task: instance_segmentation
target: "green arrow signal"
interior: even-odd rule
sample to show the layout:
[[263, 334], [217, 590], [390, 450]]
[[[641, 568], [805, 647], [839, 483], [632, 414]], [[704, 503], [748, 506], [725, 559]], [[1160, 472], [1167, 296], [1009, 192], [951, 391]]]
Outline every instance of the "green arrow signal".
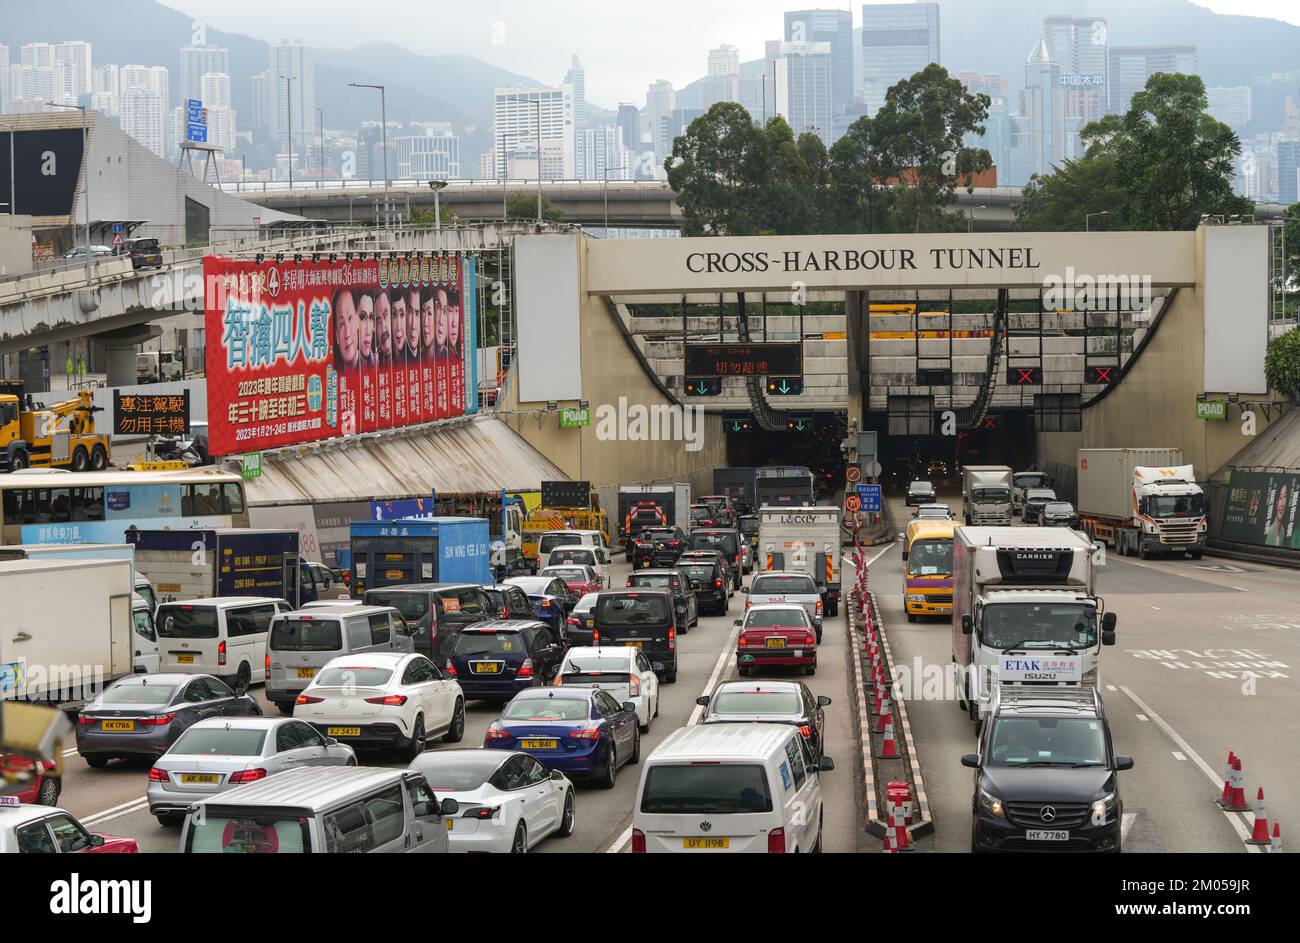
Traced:
[[783, 380], [781, 386], [778, 390], [782, 393], [788, 393], [790, 390], [787, 381]]

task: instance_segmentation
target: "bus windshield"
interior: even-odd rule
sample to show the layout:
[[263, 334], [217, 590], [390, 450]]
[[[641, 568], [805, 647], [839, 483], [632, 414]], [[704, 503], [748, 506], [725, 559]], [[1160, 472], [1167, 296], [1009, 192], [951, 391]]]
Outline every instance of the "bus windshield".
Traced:
[[907, 568], [907, 576], [952, 576], [953, 544], [951, 538], [946, 539], [914, 540], [909, 553]]
[[1081, 603], [1059, 603], [997, 602], [985, 606], [980, 631], [982, 642], [986, 647], [1002, 650], [1017, 649], [1053, 649], [1058, 648], [1085, 649], [1097, 645], [1097, 625], [1096, 610], [1093, 606]]

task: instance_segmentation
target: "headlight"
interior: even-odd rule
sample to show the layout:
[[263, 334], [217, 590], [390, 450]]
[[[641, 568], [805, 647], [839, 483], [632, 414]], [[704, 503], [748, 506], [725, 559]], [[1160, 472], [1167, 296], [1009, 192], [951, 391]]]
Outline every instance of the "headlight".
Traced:
[[979, 789], [979, 802], [981, 809], [997, 817], [1005, 818], [1005, 816], [1001, 799], [982, 788]]
[[1114, 813], [1117, 805], [1117, 798], [1115, 793], [1111, 793], [1093, 803], [1091, 811], [1091, 823], [1095, 826], [1105, 825], [1110, 820]]
[[906, 594], [906, 602], [921, 603], [926, 602], [926, 596], [922, 594]]

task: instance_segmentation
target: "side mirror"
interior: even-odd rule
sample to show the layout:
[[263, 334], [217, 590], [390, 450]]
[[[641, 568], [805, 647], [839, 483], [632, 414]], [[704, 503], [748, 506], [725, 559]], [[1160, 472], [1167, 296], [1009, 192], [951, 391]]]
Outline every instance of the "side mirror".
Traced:
[[733, 625], [738, 627], [742, 625], [742, 620], [737, 619], [733, 621]]
[[338, 741], [334, 738], [326, 738], [325, 744], [328, 747], [338, 746]]
[[566, 778], [562, 772], [558, 770], [552, 770], [549, 775], [549, 779], [552, 781], [564, 781]]
[[750, 592], [750, 588], [748, 587], [742, 587], [742, 594], [744, 594], [748, 595]]
[[972, 754], [966, 754], [961, 757], [961, 764], [965, 767], [974, 769], [978, 769], [980, 765], [980, 759], [979, 754], [970, 753]]
[[1103, 614], [1102, 621], [1102, 629], [1104, 633], [1115, 633], [1117, 622], [1117, 614], [1113, 612], [1108, 612]]
[[447, 798], [442, 800], [439, 806], [439, 814], [443, 817], [453, 816], [458, 812], [460, 807], [457, 800], [451, 798]]
[[962, 633], [965, 635], [971, 635], [973, 632], [973, 620], [970, 614], [964, 614], [961, 618], [961, 623]]
[[703, 695], [696, 698], [695, 703], [698, 705], [707, 707], [710, 702], [710, 695]]
[[818, 766], [818, 770], [821, 772], [827, 772], [832, 771], [835, 767], [833, 759], [825, 756], [819, 757]]
[[831, 698], [823, 695], [817, 697], [817, 702], [818, 706], [822, 707], [829, 706], [832, 702]]
[[1115, 767], [1116, 771], [1124, 771], [1132, 769], [1134, 766], [1134, 759], [1130, 756], [1117, 756]]
[[92, 847], [101, 847], [106, 843], [103, 835], [93, 834], [90, 837], [90, 843]]
[[636, 712], [636, 708], [635, 704], [630, 701], [625, 701], [627, 702], [623, 702], [622, 707], [623, 711], [628, 713], [635, 714]]

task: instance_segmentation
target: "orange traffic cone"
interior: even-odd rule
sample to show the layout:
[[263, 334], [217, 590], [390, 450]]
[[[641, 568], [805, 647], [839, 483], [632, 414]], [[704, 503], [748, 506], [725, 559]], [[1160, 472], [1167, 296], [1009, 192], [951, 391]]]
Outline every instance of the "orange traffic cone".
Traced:
[[1250, 811], [1244, 796], [1244, 775], [1242, 771], [1242, 765], [1241, 758], [1234, 755], [1232, 765], [1232, 772], [1231, 776], [1232, 786], [1229, 803], [1225, 808], [1227, 811], [1242, 812]]
[[1250, 845], [1270, 845], [1271, 843], [1264, 801], [1264, 793], [1261, 785], [1258, 790], [1257, 798], [1255, 802], [1255, 815], [1253, 832], [1250, 838], [1246, 839], [1246, 843]]
[[892, 723], [892, 702], [887, 691], [884, 695], [883, 703], [875, 729], [877, 733], [883, 732], [887, 723]]
[[1228, 756], [1227, 765], [1225, 772], [1225, 779], [1221, 797], [1216, 801], [1220, 806], [1225, 808], [1230, 804], [1232, 787], [1232, 778], [1233, 762], [1235, 755], [1233, 751], [1230, 751]]
[[900, 757], [895, 737], [892, 714], [887, 714], [883, 716], [885, 721], [882, 746], [876, 758], [885, 759], [894, 759]]
[[1282, 842], [1280, 830], [1280, 823], [1275, 823], [1271, 843], [1271, 853], [1282, 853]]

